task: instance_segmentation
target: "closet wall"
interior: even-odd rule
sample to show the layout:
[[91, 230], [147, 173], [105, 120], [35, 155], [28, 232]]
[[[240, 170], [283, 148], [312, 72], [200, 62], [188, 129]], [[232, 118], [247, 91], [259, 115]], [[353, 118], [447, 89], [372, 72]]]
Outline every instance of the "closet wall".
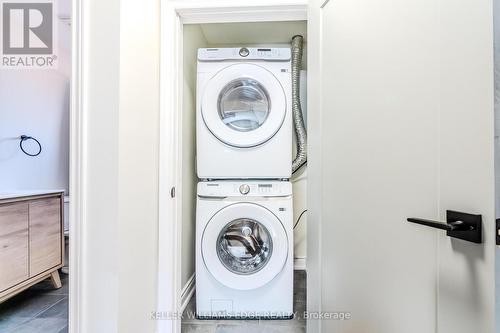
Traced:
[[195, 268], [195, 230], [196, 188], [198, 179], [196, 173], [196, 85], [197, 65], [196, 61], [198, 48], [208, 47], [207, 42], [199, 25], [184, 25], [183, 52], [183, 69], [184, 73], [183, 94], [182, 131], [182, 184], [180, 196], [182, 203], [182, 231], [181, 246], [182, 255], [181, 264], [181, 285], [184, 286], [194, 274]]
[[[182, 189], [180, 195], [182, 202], [182, 232], [181, 285], [185, 286], [194, 274], [195, 250], [195, 220], [196, 198], [196, 184], [198, 180], [196, 173], [196, 81], [197, 49], [207, 47], [289, 47], [291, 38], [295, 35], [300, 34], [306, 38], [307, 21], [290, 21], [286, 22], [227, 23], [213, 24], [200, 24], [184, 25], [183, 52], [183, 65], [184, 75], [182, 125], [182, 145]], [[294, 222], [306, 208], [307, 167], [303, 167], [291, 179], [294, 185]], [[305, 263], [306, 253], [306, 237], [307, 213], [304, 213], [294, 232], [294, 254], [302, 268]], [[307, 43], [304, 43], [303, 69], [307, 69]], [[305, 98], [305, 91], [301, 94]]]

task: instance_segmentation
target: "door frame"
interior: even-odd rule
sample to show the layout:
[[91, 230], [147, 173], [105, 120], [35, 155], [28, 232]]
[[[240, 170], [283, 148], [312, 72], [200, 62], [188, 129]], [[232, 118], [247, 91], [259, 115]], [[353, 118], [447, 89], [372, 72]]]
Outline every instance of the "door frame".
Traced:
[[181, 280], [181, 200], [174, 199], [182, 196], [182, 184], [178, 181], [182, 179], [181, 150], [182, 140], [180, 130], [180, 116], [182, 111], [183, 53], [183, 24], [244, 22], [287, 21], [308, 20], [308, 0], [258, 0], [244, 6], [237, 0], [183, 1], [161, 0], [160, 82], [160, 108], [159, 179], [158, 264], [157, 309], [173, 320], [158, 320], [157, 331], [162, 333], [173, 332], [180, 332], [181, 296], [182, 289]]
[[71, 35], [71, 57], [70, 128], [70, 149], [69, 192], [71, 196], [69, 207], [69, 236], [70, 240], [69, 249], [69, 288], [68, 331], [72, 333], [82, 332], [82, 309], [80, 305], [82, 301], [82, 283], [84, 279], [84, 271], [81, 258], [84, 253], [81, 224], [84, 219], [85, 198], [84, 194], [85, 174], [85, 154], [84, 146], [86, 130], [83, 111], [84, 107], [85, 87], [83, 73], [83, 52], [82, 23], [84, 0], [72, 0]]

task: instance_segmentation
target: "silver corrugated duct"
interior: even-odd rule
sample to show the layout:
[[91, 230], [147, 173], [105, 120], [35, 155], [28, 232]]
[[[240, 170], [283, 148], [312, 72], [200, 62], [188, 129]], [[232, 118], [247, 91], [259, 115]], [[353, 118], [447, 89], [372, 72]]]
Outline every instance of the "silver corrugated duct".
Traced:
[[292, 111], [297, 144], [297, 153], [295, 158], [292, 163], [292, 173], [299, 169], [303, 165], [307, 162], [307, 135], [302, 113], [299, 90], [300, 88], [300, 73], [302, 61], [303, 45], [303, 36], [297, 35], [292, 38], [291, 54], [292, 54], [291, 64], [292, 86]]

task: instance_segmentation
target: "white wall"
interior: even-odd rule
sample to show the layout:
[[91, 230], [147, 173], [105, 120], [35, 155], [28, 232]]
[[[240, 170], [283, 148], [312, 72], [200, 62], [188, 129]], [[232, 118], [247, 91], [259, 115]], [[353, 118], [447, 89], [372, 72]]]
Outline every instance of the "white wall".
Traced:
[[118, 321], [118, 332], [154, 332], [157, 323], [150, 319], [150, 313], [156, 310], [158, 247], [158, 196], [159, 126], [160, 60], [159, 56], [160, 24], [159, 18], [160, 12], [159, 1], [151, 0], [138, 2], [134, 0], [121, 0], [120, 21], [120, 89], [118, 183], [119, 198], [118, 205], [119, 266], [118, 275], [119, 296]]
[[158, 236], [158, 173], [159, 117], [159, 21], [160, 9], [158, 0], [142, 1], [139, 6], [135, 0], [87, 0], [82, 2], [83, 24], [82, 76], [85, 80], [82, 93], [83, 105], [83, 180], [81, 233], [82, 245], [81, 267], [83, 271], [80, 308], [82, 332], [104, 333], [155, 332], [156, 322], [150, 319], [150, 312], [157, 310]]
[[197, 181], [195, 157], [196, 151], [196, 99], [197, 49], [201, 47], [207, 47], [207, 42], [199, 25], [185, 25], [183, 33], [183, 68], [184, 72], [183, 93], [182, 131], [181, 135], [182, 139], [182, 186], [180, 195], [182, 202], [182, 206], [181, 219], [182, 223], [181, 256], [181, 286], [185, 286], [189, 279], [194, 274], [195, 268], [195, 243], [196, 189]]
[[[496, 218], [500, 218], [500, 1], [493, 1], [494, 29], [494, 79], [495, 83], [494, 104], [495, 114], [495, 163], [495, 208]], [[500, 248], [497, 247], [495, 254], [495, 270], [496, 302], [496, 321], [497, 325], [496, 332], [500, 332]]]
[[[31, 189], [63, 189], [68, 191], [69, 168], [69, 99], [70, 89], [69, 84], [71, 68], [71, 30], [69, 25], [60, 21], [56, 18], [55, 22], [58, 26], [58, 68], [54, 70], [6, 69], [0, 71], [0, 191]], [[19, 136], [24, 134], [35, 137], [42, 145], [42, 153], [36, 157], [30, 157], [21, 152], [19, 145]], [[60, 1], [58, 16], [69, 16], [70, 0]], [[24, 142], [29, 152], [36, 152], [39, 147], [30, 142]]]
[[[120, 140], [119, 135], [119, 107], [120, 15], [120, 0], [87, 0], [82, 2], [82, 42], [83, 47], [81, 60], [82, 74], [85, 83], [82, 87], [82, 138], [83, 152], [82, 171], [83, 183], [80, 201], [83, 216], [79, 226], [82, 254], [80, 258], [82, 274], [80, 296], [81, 332], [110, 333], [118, 331], [118, 284], [122, 278], [118, 275], [119, 263], [119, 226], [126, 229], [126, 225], [118, 223], [118, 175], [119, 167], [118, 152]], [[133, 244], [140, 250], [143, 244], [139, 238]]]
[[495, 92], [494, 98], [495, 106], [495, 171], [496, 205], [496, 217], [500, 218], [500, 4], [498, 1], [494, 1], [494, 60], [495, 64], [494, 68]]

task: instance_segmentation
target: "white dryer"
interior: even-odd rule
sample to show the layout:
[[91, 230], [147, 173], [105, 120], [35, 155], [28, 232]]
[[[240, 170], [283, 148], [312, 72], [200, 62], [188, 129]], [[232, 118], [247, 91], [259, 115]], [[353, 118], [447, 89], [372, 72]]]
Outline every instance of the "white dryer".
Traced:
[[293, 231], [292, 188], [291, 183], [275, 181], [243, 181], [215, 181], [198, 183], [196, 239], [196, 315], [200, 318], [234, 318], [243, 319], [266, 318], [293, 318]]
[[291, 80], [290, 65], [291, 53], [290, 48], [206, 48], [198, 50], [197, 85], [197, 174], [200, 179], [286, 179], [291, 177], [292, 149]]

